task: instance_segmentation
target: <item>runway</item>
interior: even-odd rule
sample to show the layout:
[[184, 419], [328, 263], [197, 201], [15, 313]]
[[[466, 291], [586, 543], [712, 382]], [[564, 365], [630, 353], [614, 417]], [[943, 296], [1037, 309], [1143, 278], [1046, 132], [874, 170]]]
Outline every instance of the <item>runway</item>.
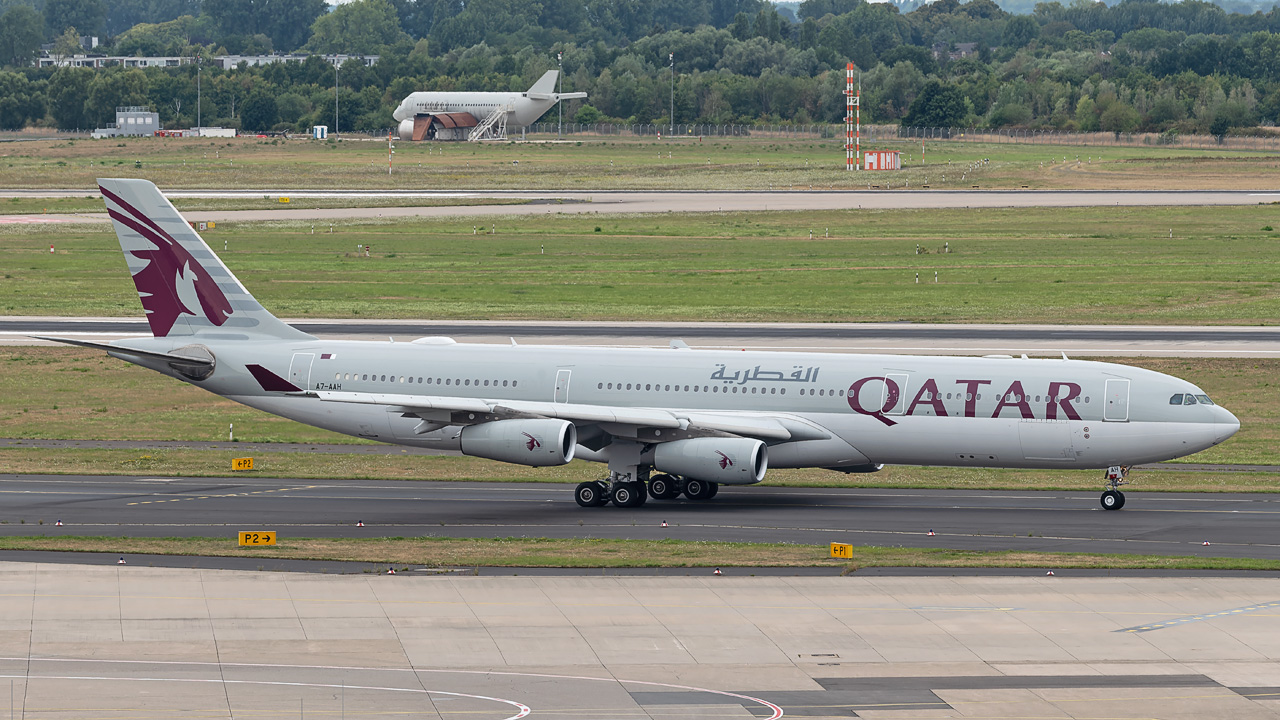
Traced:
[[[713, 349], [762, 349], [827, 352], [952, 355], [1016, 354], [1092, 356], [1280, 357], [1280, 328], [1249, 326], [1149, 326], [860, 323], [679, 323], [631, 322], [442, 321], [311, 319], [285, 319], [303, 331], [325, 338], [406, 341], [422, 336], [443, 335], [464, 342], [508, 344], [512, 338], [523, 344], [665, 347], [675, 337], [694, 347]], [[100, 341], [151, 334], [144, 318], [75, 318], [0, 316], [0, 345], [49, 344], [31, 339], [30, 335], [46, 335]]]
[[1116, 512], [1101, 511], [1096, 492], [1039, 492], [753, 487], [724, 487], [712, 502], [651, 501], [640, 509], [579, 508], [572, 499], [572, 485], [529, 483], [472, 483], [309, 480], [253, 477], [195, 478], [0, 475], [0, 535], [123, 535], [139, 537], [232, 535], [240, 529], [272, 529], [293, 537], [373, 537], [396, 536], [598, 538], [703, 540], [928, 547], [980, 550], [1123, 553], [1280, 559], [1280, 542], [1273, 531], [1280, 518], [1280, 497], [1269, 494], [1130, 493], [1126, 509]]
[[1276, 718], [1280, 703], [1280, 580], [1272, 578], [862, 577], [790, 578], [637, 578], [333, 575], [0, 563], [0, 680], [10, 680], [13, 717], [112, 720], [131, 718], [474, 718], [478, 720], [778, 720], [785, 717], [915, 720], [921, 718]]
[[[1048, 207], [1231, 206], [1264, 204], [1280, 201], [1280, 192], [1265, 190], [1221, 191], [1199, 190], [1177, 191], [1086, 191], [981, 189], [974, 190], [906, 189], [827, 190], [798, 187], [781, 187], [772, 191], [689, 191], [671, 192], [602, 190], [537, 192], [481, 190], [469, 191], [389, 191], [385, 193], [275, 189], [245, 190], [163, 190], [169, 198], [303, 197], [438, 198], [444, 196], [464, 198], [525, 199], [530, 204], [409, 207], [246, 210], [195, 210], [183, 212], [188, 221], [244, 222], [278, 220], [333, 220], [359, 218], [380, 218], [506, 216], [556, 213], [589, 214], [637, 213], [925, 209]], [[84, 197], [96, 195], [96, 190], [80, 189], [0, 190], [0, 198]], [[54, 222], [107, 222], [106, 213], [33, 215]]]

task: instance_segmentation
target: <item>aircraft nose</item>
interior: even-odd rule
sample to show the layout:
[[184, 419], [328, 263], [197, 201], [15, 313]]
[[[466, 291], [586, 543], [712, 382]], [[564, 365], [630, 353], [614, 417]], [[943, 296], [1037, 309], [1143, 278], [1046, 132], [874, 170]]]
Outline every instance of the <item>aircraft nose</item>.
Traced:
[[1215, 424], [1216, 433], [1215, 436], [1215, 444], [1220, 443], [1233, 436], [1240, 429], [1240, 422], [1232, 413], [1224, 408], [1219, 407], [1220, 416]]

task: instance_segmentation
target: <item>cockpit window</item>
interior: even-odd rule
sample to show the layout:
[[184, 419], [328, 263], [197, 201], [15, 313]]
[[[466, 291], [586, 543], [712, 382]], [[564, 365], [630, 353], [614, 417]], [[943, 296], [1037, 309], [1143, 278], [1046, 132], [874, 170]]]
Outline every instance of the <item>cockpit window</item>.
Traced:
[[1196, 404], [1196, 396], [1189, 393], [1184, 396], [1184, 405], [1192, 405]]
[[1203, 394], [1200, 394], [1195, 396], [1201, 404], [1210, 405], [1214, 404], [1208, 396]]
[[1183, 405], [1183, 394], [1181, 393], [1172, 395], [1169, 402], [1170, 405]]

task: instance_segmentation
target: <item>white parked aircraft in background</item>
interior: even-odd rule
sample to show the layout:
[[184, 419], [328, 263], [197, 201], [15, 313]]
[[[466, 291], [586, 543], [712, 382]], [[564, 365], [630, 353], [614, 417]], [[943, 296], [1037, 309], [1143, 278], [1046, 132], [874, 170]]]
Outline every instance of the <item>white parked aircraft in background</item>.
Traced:
[[154, 336], [102, 343], [46, 338], [96, 348], [255, 408], [341, 433], [392, 443], [459, 451], [464, 454], [531, 466], [563, 465], [576, 457], [608, 465], [608, 479], [579, 484], [574, 497], [582, 506], [640, 506], [650, 498], [710, 500], [720, 484], [748, 485], [763, 481], [769, 467], [817, 467], [867, 473], [887, 464], [1004, 468], [1107, 469], [1103, 507], [1114, 511], [1125, 504], [1119, 489], [1131, 465], [1183, 457], [1221, 443], [1239, 430], [1238, 420], [1197, 387], [1176, 377], [1117, 364], [1059, 359], [937, 357], [694, 350], [675, 340], [669, 350], [464, 344], [438, 336], [403, 343], [317, 339], [279, 321], [256, 301], [152, 183], [134, 179], [103, 179], [100, 187]]
[[[392, 114], [398, 122], [399, 138], [406, 140], [427, 140], [427, 129], [436, 117], [435, 129], [473, 128], [488, 123], [495, 128], [522, 127], [531, 124], [562, 100], [586, 98], [586, 92], [555, 93], [559, 71], [553, 70], [547, 72], [525, 92], [415, 92], [406, 97]], [[455, 115], [468, 115], [474, 120], [456, 118]]]

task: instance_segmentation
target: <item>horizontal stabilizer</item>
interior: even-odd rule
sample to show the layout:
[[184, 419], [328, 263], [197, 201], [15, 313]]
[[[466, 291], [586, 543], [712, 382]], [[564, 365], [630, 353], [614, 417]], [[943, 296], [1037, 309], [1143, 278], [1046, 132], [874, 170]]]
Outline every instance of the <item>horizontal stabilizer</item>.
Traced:
[[211, 358], [207, 358], [152, 351], [141, 350], [104, 343], [44, 336], [29, 336], [35, 339], [90, 348], [102, 350], [109, 352], [149, 358], [173, 361], [194, 365], [212, 366], [215, 361]]

